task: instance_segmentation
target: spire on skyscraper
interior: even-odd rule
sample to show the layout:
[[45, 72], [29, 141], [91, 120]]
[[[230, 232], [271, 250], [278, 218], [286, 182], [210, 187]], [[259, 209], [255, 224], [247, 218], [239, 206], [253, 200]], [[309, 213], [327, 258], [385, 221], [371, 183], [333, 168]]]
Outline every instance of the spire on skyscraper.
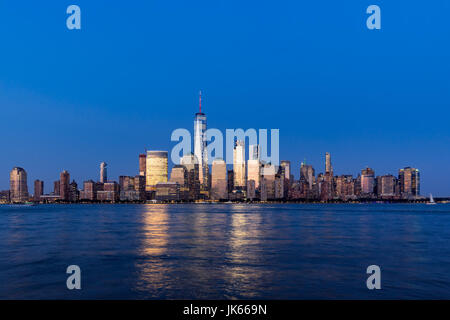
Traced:
[[199, 94], [199, 113], [202, 113], [201, 106], [201, 101], [202, 103], [201, 97], [202, 99], [202, 93], [200, 89]]

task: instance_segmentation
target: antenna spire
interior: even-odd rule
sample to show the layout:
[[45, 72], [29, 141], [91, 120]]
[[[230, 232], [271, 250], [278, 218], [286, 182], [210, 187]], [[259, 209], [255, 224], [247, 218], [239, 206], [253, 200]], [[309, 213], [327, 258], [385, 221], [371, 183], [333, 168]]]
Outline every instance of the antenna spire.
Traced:
[[201, 109], [201, 105], [202, 99], [201, 101], [202, 95], [202, 93], [200, 89], [199, 96], [199, 113], [202, 113]]

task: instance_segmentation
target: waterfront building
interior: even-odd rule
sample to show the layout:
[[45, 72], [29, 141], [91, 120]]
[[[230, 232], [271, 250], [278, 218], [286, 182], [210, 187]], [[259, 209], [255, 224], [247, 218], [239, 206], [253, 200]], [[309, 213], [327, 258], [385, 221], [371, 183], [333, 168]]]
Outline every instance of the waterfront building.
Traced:
[[360, 197], [361, 195], [361, 177], [359, 174], [358, 177], [353, 180], [354, 186], [354, 193], [356, 197]]
[[275, 199], [275, 175], [276, 175], [278, 170], [277, 170], [276, 166], [269, 163], [267, 163], [262, 166], [261, 171], [261, 183], [264, 187], [264, 189], [261, 189], [261, 200], [265, 201], [267, 200], [271, 200]]
[[63, 201], [70, 201], [70, 186], [69, 188], [70, 180], [70, 175], [68, 171], [64, 170], [60, 175], [60, 193], [59, 191], [60, 199]]
[[182, 165], [175, 165], [172, 169], [171, 171], [170, 178], [169, 182], [173, 182], [178, 183], [180, 190], [180, 200], [189, 200], [189, 189], [188, 176], [188, 172], [186, 168]]
[[80, 200], [86, 200], [93, 201], [97, 200], [97, 185], [94, 181], [90, 180], [83, 182], [83, 189], [80, 193]]
[[102, 190], [97, 190], [97, 200], [103, 202], [110, 202], [114, 203], [120, 199], [120, 187], [118, 183], [114, 181], [108, 181], [110, 182], [103, 183], [103, 187]]
[[200, 91], [199, 98], [199, 112], [195, 114], [194, 123], [194, 154], [197, 160], [199, 168], [199, 179], [201, 190], [205, 191], [208, 190], [209, 184], [208, 177], [209, 179], [209, 171], [207, 149], [207, 138], [205, 133], [207, 129], [206, 115], [202, 111], [202, 96]]
[[139, 154], [139, 175], [145, 177], [146, 175], [146, 154]]
[[247, 172], [248, 170], [247, 177], [247, 181], [254, 181], [255, 186], [255, 190], [259, 188], [261, 173], [261, 164], [260, 160], [256, 159], [251, 159], [247, 161]]
[[246, 196], [248, 200], [253, 200], [257, 198], [256, 188], [255, 187], [255, 181], [253, 180], [247, 180]]
[[222, 159], [215, 159], [212, 164], [211, 177], [211, 200], [222, 200], [228, 198], [227, 185], [227, 169], [225, 161]]
[[35, 180], [34, 183], [34, 191], [33, 200], [37, 202], [39, 202], [41, 197], [44, 193], [44, 181], [39, 180]]
[[232, 170], [227, 170], [227, 190], [229, 194], [234, 190], [234, 171]]
[[282, 174], [284, 179], [283, 183], [284, 189], [283, 194], [283, 198], [288, 198], [288, 193], [291, 183], [291, 165], [290, 161], [286, 160], [282, 160], [280, 163], [281, 174]]
[[242, 189], [246, 187], [245, 152], [245, 142], [238, 139], [235, 143], [233, 157], [234, 184], [234, 188], [237, 189], [239, 188]]
[[158, 182], [156, 186], [156, 192], [155, 199], [159, 201], [179, 201], [180, 199], [180, 187], [178, 183], [174, 182]]
[[312, 193], [313, 185], [315, 182], [315, 171], [312, 165], [307, 165], [305, 161], [301, 163], [300, 172], [300, 182], [303, 188], [305, 196]]
[[378, 176], [376, 185], [377, 191], [377, 196], [381, 198], [391, 198], [395, 196], [396, 190], [397, 179], [392, 175], [385, 175], [383, 176]]
[[119, 176], [120, 201], [140, 201], [145, 200], [145, 177], [140, 175], [133, 176]]
[[55, 203], [59, 201], [60, 200], [60, 196], [59, 195], [51, 194], [45, 194], [40, 197], [40, 202], [45, 203]]
[[29, 200], [28, 188], [27, 183], [27, 174], [24, 169], [19, 167], [14, 167], [10, 173], [10, 201], [13, 203], [21, 203], [25, 202]]
[[136, 175], [134, 179], [134, 185], [136, 194], [134, 195], [136, 196], [129, 200], [136, 200], [141, 201], [146, 200], [145, 185], [146, 187], [146, 180], [145, 176], [141, 175]]
[[157, 183], [162, 182], [168, 182], [168, 151], [147, 151], [146, 164], [146, 191], [154, 191]]
[[8, 190], [3, 190], [1, 191], [0, 192], [0, 204], [6, 204], [10, 202], [10, 191]]
[[189, 192], [189, 200], [193, 201], [200, 199], [200, 191], [199, 170], [199, 166], [197, 158], [194, 154], [190, 153], [191, 154], [185, 155], [181, 158], [180, 163], [186, 170], [187, 174], [187, 185]]
[[59, 196], [60, 194], [60, 180], [56, 180], [58, 181], [54, 181], [54, 184], [53, 195], [55, 195]]
[[420, 196], [420, 174], [418, 169], [410, 167], [407, 167], [399, 170], [399, 188], [400, 194], [402, 198], [414, 198]]
[[80, 201], [79, 200], [80, 193], [79, 192], [77, 183], [76, 183], [74, 179], [71, 184], [70, 182], [69, 189], [69, 201], [76, 202]]
[[362, 170], [361, 173], [361, 195], [364, 196], [373, 196], [375, 189], [375, 174], [374, 170], [368, 167], [367, 168]]
[[336, 197], [342, 200], [344, 200], [355, 199], [354, 190], [354, 180], [352, 176], [353, 175], [343, 175], [336, 177], [335, 181], [336, 189], [335, 187]]
[[100, 182], [102, 183], [106, 183], [107, 181], [107, 166], [106, 162], [102, 162], [100, 165]]
[[284, 173], [281, 167], [280, 166], [278, 172], [275, 176], [274, 187], [275, 199], [283, 199], [287, 197], [286, 192], [287, 191], [285, 188], [285, 181], [286, 181]]

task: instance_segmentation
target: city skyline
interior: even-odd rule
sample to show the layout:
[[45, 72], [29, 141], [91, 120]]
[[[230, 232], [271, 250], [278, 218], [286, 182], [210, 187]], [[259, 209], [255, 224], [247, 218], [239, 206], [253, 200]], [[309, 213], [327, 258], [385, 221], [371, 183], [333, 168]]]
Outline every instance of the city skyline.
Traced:
[[[306, 158], [301, 162], [298, 176], [291, 169], [291, 160], [282, 160], [275, 167], [274, 176], [277, 170], [288, 163], [288, 172], [285, 179], [291, 180], [291, 184], [295, 181], [301, 181], [303, 174], [308, 176], [307, 183], [311, 189], [311, 176], [316, 179], [315, 173], [317, 172], [317, 178], [323, 176], [330, 186], [337, 183], [341, 183], [340, 178], [361, 176], [361, 189], [364, 194], [369, 194], [377, 188], [377, 184], [384, 182], [386, 177], [394, 177], [390, 172], [377, 175], [371, 167], [367, 166], [355, 175], [347, 173], [335, 174], [330, 153], [325, 151], [323, 171], [306, 162]], [[226, 173], [231, 167], [233, 183], [235, 187], [247, 189], [258, 189], [261, 178], [257, 172], [270, 171], [274, 168], [266, 167], [265, 162], [260, 160], [260, 144], [247, 144], [248, 136], [243, 141], [235, 138], [232, 164], [225, 164], [225, 179], [229, 179]], [[205, 132], [208, 128], [206, 124], [207, 115], [202, 110], [202, 94], [200, 90], [199, 97], [199, 112], [195, 113], [193, 132], [193, 147], [185, 156], [190, 155], [196, 159], [190, 161], [198, 164], [199, 193], [208, 193], [214, 189], [211, 185], [211, 173], [214, 163], [223, 158], [216, 158], [209, 166], [206, 148], [207, 144]], [[168, 161], [169, 150], [147, 150], [143, 153], [139, 152], [136, 170], [136, 176], [143, 176], [145, 182], [144, 187], [146, 191], [156, 191], [156, 182], [172, 183], [171, 171], [179, 165]], [[34, 188], [43, 194], [52, 196], [57, 190], [62, 200], [68, 199], [68, 195], [70, 187], [70, 174], [65, 168], [60, 174], [61, 179], [54, 181], [53, 191], [39, 178], [34, 181]], [[108, 179], [108, 166], [106, 162], [101, 161], [98, 180], [90, 178], [79, 180], [86, 182], [96, 182], [103, 183], [112, 182], [116, 183], [123, 177], [132, 177], [122, 173], [115, 179]], [[420, 170], [408, 166], [398, 169], [398, 179], [405, 169]], [[10, 182], [14, 170], [25, 170], [19, 166], [15, 166], [10, 173]], [[338, 196], [339, 192], [333, 188], [328, 191]], [[253, 185], [248, 185], [248, 178], [253, 179]], [[303, 172], [303, 166], [310, 167], [307, 171]], [[60, 181], [64, 181], [63, 185], [59, 185]], [[28, 182], [27, 189], [29, 189], [30, 180]], [[76, 187], [75, 178], [72, 180]], [[285, 189], [285, 196], [289, 193]], [[0, 188], [0, 191], [8, 190]], [[370, 180], [365, 179], [370, 176]]]
[[10, 188], [1, 192], [1, 202], [25, 202], [29, 200], [37, 202], [53, 202], [58, 201], [67, 202], [90, 201], [110, 202], [127, 201], [189, 201], [206, 200], [265, 201], [269, 200], [298, 201], [336, 201], [383, 200], [387, 201], [398, 200], [421, 200], [425, 199], [420, 193], [420, 172], [417, 168], [407, 167], [399, 169], [397, 178], [391, 174], [377, 175], [372, 168], [366, 167], [354, 179], [353, 175], [334, 174], [331, 154], [326, 151], [324, 171], [317, 174], [312, 165], [306, 163], [306, 159], [301, 162], [299, 179], [297, 180], [291, 170], [291, 160], [285, 160], [273, 163], [261, 159], [261, 140], [256, 144], [246, 144], [247, 138], [250, 143], [256, 143], [250, 137], [234, 138], [232, 170], [228, 170], [226, 162], [220, 157], [213, 159], [211, 169], [208, 163], [208, 158], [206, 133], [207, 127], [206, 121], [207, 117], [201, 108], [202, 103], [200, 91], [199, 98], [199, 112], [195, 113], [194, 128], [194, 149], [184, 151], [180, 161], [169, 170], [168, 151], [160, 150], [146, 150], [145, 154], [139, 153], [137, 159], [137, 172], [136, 176], [120, 175], [118, 181], [108, 178], [108, 164], [102, 160], [99, 167], [99, 178], [96, 182], [91, 179], [83, 181], [83, 188], [79, 188], [75, 180], [71, 181], [69, 172], [65, 170], [60, 173], [60, 179], [54, 182], [53, 192], [45, 194], [44, 181], [38, 179], [34, 181], [34, 194], [28, 191], [27, 171], [20, 167], [14, 167], [10, 173]]
[[[208, 114], [208, 126], [224, 130], [228, 128], [280, 128], [280, 153], [283, 159], [291, 159], [292, 170], [297, 178], [302, 158], [322, 172], [323, 153], [331, 152], [337, 172], [355, 175], [368, 165], [378, 174], [396, 174], [399, 168], [410, 166], [421, 169], [422, 177], [422, 193], [449, 197], [450, 129], [448, 125], [450, 90], [448, 81], [450, 45], [445, 41], [450, 35], [446, 21], [444, 4], [424, 8], [418, 1], [409, 2], [406, 11], [403, 3], [383, 3], [383, 29], [374, 31], [366, 29], [366, 4], [332, 3], [324, 7], [319, 3], [301, 4], [292, 0], [278, 7], [268, 3], [244, 3], [233, 1], [226, 4], [201, 1], [188, 4], [140, 3], [131, 8], [118, 3], [109, 3], [107, 15], [101, 3], [80, 1], [83, 13], [83, 29], [78, 31], [67, 31], [65, 6], [52, 3], [28, 3], [25, 10], [19, 3], [5, 2], [0, 9], [0, 25], [5, 31], [4, 40], [10, 47], [3, 52], [4, 62], [0, 76], [1, 131], [3, 152], [0, 157], [0, 190], [8, 189], [8, 173], [15, 166], [26, 168], [30, 180], [56, 181], [60, 172], [67, 168], [75, 180], [98, 179], [98, 164], [105, 160], [108, 164], [109, 176], [116, 177], [135, 171], [135, 154], [147, 150], [170, 150], [172, 145], [169, 140], [172, 128], [191, 127], [192, 112], [197, 111], [198, 91], [203, 89], [205, 110]], [[122, 23], [111, 23], [111, 16]], [[15, 19], [19, 11], [23, 19]], [[52, 189], [47, 182], [46, 193]]]

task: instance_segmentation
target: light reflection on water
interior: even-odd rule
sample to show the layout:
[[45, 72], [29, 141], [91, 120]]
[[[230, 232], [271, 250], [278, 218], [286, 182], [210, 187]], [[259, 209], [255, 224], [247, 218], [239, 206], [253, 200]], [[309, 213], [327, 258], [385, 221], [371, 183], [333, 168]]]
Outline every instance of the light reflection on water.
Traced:
[[[450, 207], [443, 205], [432, 206], [416, 205], [291, 205], [187, 204], [183, 205], [45, 205], [33, 207], [0, 206], [0, 284], [0, 298], [63, 299], [167, 299], [204, 298], [208, 299], [263, 298], [287, 299], [338, 298], [356, 299], [427, 298], [450, 298], [448, 266], [450, 262]], [[65, 268], [71, 264], [78, 264], [82, 270], [82, 290], [78, 292], [65, 289]], [[376, 292], [367, 290], [365, 268], [371, 264], [379, 264], [382, 270], [382, 291]]]

